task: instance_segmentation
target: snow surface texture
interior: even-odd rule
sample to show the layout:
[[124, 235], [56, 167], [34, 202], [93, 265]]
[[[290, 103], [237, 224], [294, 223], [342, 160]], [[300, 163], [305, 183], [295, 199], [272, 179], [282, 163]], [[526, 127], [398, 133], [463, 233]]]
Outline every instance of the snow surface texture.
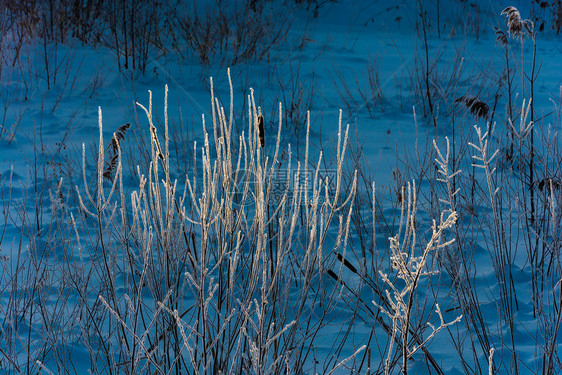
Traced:
[[562, 5], [557, 1], [235, 1], [173, 1], [153, 3], [127, 0], [101, 5], [96, 2], [2, 3], [0, 30], [1, 171], [0, 373], [268, 373], [555, 374], [561, 372], [559, 332], [562, 321], [561, 254], [562, 227], [561, 46]]

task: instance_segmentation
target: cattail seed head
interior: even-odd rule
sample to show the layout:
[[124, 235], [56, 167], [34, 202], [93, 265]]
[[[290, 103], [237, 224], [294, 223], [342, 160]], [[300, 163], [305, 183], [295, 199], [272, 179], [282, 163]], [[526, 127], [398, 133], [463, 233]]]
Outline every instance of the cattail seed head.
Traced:
[[265, 139], [264, 124], [264, 120], [262, 115], [259, 115], [258, 118], [258, 130], [260, 142], [260, 145], [263, 149], [265, 145]]

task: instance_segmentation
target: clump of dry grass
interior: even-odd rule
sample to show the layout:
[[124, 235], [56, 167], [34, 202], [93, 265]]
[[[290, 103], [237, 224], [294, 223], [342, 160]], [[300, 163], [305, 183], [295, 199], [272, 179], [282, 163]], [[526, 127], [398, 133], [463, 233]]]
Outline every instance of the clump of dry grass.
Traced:
[[[349, 190], [344, 190], [343, 160], [347, 146], [349, 127], [342, 130], [340, 113], [334, 193], [320, 177], [321, 153], [313, 170], [309, 156], [310, 121], [307, 122], [304, 161], [297, 161], [296, 172], [287, 175], [278, 205], [273, 203], [273, 192], [280, 189], [274, 178], [280, 174], [280, 153], [287, 154], [288, 171], [294, 162], [290, 146], [285, 150], [281, 149], [280, 136], [282, 120], [280, 116], [274, 152], [267, 153], [265, 148], [264, 119], [251, 91], [247, 99], [249, 104], [247, 130], [237, 137], [233, 135], [233, 97], [229, 111], [224, 109], [214, 95], [211, 79], [212, 130], [207, 132], [204, 115], [202, 119], [205, 142], [202, 147], [193, 146], [198, 159], [194, 163], [199, 171], [185, 177], [184, 187], [169, 174], [170, 155], [166, 89], [164, 97], [164, 133], [160, 134], [156, 131], [151, 94], [148, 107], [137, 103], [146, 114], [151, 142], [151, 160], [147, 170], [137, 169], [139, 182], [130, 194], [124, 190], [120, 143], [124, 139], [126, 127], [121, 127], [112, 138], [112, 145], [106, 149], [103, 145], [101, 111], [99, 120], [100, 134], [97, 174], [91, 184], [87, 183], [84, 170], [84, 191], [77, 191], [86, 226], [89, 220], [97, 222], [90, 235], [100, 243], [101, 263], [93, 265], [105, 284], [90, 294], [99, 296], [96, 302], [102, 307], [100, 321], [115, 330], [115, 342], [124, 343], [117, 354], [107, 350], [98, 355], [107, 362], [108, 371], [119, 372], [122, 367], [129, 373], [183, 373], [187, 369], [196, 373], [304, 373], [314, 366], [310, 349], [328, 324], [327, 315], [339, 312], [338, 302], [342, 286], [337, 284], [325, 284], [322, 277], [340, 253], [346, 255], [357, 186], [356, 173]], [[366, 347], [361, 346], [338, 363], [325, 363], [326, 373], [332, 372], [352, 359]], [[307, 313], [317, 299], [322, 299], [324, 308], [320, 316]], [[85, 333], [86, 341], [91, 340], [92, 354], [97, 350], [96, 335]], [[111, 180], [111, 192], [105, 194], [103, 178]], [[111, 154], [109, 168], [103, 169], [107, 153]], [[335, 230], [337, 238], [333, 244], [328, 234]], [[285, 291], [294, 291], [294, 298], [288, 298]], [[88, 188], [96, 184], [98, 189], [95, 193]], [[228, 71], [231, 96], [232, 82]]]

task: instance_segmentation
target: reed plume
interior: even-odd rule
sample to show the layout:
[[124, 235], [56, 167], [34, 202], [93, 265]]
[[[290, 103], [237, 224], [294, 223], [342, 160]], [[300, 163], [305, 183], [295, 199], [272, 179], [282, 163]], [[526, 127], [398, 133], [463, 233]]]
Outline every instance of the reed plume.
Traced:
[[466, 94], [455, 100], [455, 103], [463, 103], [473, 116], [483, 118], [481, 119], [486, 119], [488, 115], [489, 111], [489, 106], [485, 102], [478, 98], [474, 96]]
[[494, 26], [493, 28], [495, 32], [496, 36], [496, 43], [503, 47], [507, 46], [508, 44], [507, 36], [506, 35], [504, 31]]
[[533, 22], [529, 20], [523, 20], [518, 9], [512, 6], [509, 6], [502, 11], [500, 15], [505, 15], [507, 18], [508, 33], [514, 38], [518, 38], [522, 39], [528, 35], [532, 35], [533, 26]]
[[130, 123], [126, 123], [118, 128], [116, 132], [113, 135], [111, 142], [106, 151], [111, 155], [111, 158], [105, 162], [106, 166], [103, 173], [103, 177], [113, 183], [113, 174], [116, 169], [119, 156], [119, 143], [125, 139], [125, 135], [130, 126]]

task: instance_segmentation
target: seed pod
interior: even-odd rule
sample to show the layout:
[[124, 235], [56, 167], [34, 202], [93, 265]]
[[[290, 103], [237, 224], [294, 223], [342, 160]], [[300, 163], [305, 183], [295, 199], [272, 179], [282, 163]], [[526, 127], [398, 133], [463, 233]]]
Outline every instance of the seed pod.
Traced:
[[263, 149], [265, 145], [265, 138], [264, 125], [264, 121], [263, 116], [259, 115], [258, 118], [258, 129], [260, 141], [260, 145]]

